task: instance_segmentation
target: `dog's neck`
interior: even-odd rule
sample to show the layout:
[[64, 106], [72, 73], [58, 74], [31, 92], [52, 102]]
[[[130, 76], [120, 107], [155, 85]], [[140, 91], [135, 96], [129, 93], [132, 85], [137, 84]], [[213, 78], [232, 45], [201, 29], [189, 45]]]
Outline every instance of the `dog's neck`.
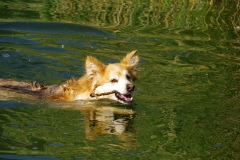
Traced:
[[89, 92], [83, 92], [85, 93], [77, 94], [75, 96], [75, 100], [81, 100], [85, 99], [87, 100], [96, 99], [90, 96], [91, 93]]
[[89, 78], [86, 74], [85, 76], [81, 77], [78, 79], [71, 79], [66, 82], [67, 83], [62, 84], [62, 86], [66, 86], [64, 87], [71, 89], [74, 93], [73, 92], [74, 96], [74, 99], [77, 100], [83, 100], [83, 99], [87, 100], [91, 100], [96, 99], [95, 97], [91, 97], [90, 94], [95, 92], [95, 87], [96, 89], [95, 84], [94, 86], [90, 80], [89, 82]]

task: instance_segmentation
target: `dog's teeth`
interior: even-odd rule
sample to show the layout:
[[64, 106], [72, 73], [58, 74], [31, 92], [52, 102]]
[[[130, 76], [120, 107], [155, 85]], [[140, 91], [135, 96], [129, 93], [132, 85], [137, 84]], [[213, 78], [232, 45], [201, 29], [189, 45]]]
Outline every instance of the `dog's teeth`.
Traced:
[[132, 102], [133, 98], [133, 97], [130, 98]]

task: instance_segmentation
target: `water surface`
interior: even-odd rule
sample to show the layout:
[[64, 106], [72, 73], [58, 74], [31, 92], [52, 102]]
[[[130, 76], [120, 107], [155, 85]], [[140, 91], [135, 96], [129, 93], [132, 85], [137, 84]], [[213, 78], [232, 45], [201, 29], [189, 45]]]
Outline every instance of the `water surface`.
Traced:
[[72, 77], [78, 77], [84, 74], [84, 62], [87, 55], [94, 56], [106, 64], [115, 62], [122, 59], [128, 52], [137, 49], [141, 60], [141, 65], [139, 69], [139, 79], [136, 83], [137, 89], [134, 95], [134, 103], [130, 105], [122, 105], [111, 101], [58, 103], [35, 100], [1, 94], [0, 109], [0, 158], [5, 159], [146, 159], [240, 159], [240, 141], [239, 128], [240, 124], [239, 93], [239, 45], [239, 5], [237, 1], [133, 1], [123, 2], [101, 1], [97, 2], [81, 1], [53, 1], [15, 2], [5, 1], [0, 3], [1, 18], [0, 29], [0, 78], [7, 78], [26, 81], [37, 80], [47, 84], [59, 84]]

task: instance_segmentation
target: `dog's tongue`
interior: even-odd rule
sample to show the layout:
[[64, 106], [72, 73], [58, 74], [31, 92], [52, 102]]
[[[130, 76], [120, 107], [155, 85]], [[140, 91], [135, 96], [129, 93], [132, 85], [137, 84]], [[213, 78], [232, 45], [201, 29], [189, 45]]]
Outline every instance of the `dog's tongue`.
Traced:
[[123, 99], [128, 102], [132, 102], [132, 99], [130, 95], [126, 95], [120, 94], [120, 98]]

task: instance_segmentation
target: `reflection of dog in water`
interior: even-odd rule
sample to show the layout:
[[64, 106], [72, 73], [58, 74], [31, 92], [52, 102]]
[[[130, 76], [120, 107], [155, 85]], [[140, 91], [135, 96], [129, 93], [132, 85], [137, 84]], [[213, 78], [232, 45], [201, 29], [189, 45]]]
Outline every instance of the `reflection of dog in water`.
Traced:
[[133, 127], [133, 121], [135, 113], [136, 112], [131, 109], [125, 109], [110, 107], [94, 107], [90, 108], [86, 108], [81, 112], [85, 115], [86, 129], [86, 138], [90, 140], [97, 140], [97, 135], [104, 134], [113, 134], [117, 136], [119, 140], [123, 141], [122, 147], [127, 148], [133, 148], [136, 144], [136, 136]]
[[13, 81], [14, 80], [8, 80], [0, 79], [0, 90], [6, 89], [7, 91], [11, 91], [22, 94], [35, 96], [39, 98], [44, 98], [52, 100], [70, 101], [79, 100], [92, 100], [105, 98], [114, 100], [118, 101], [122, 103], [131, 103], [132, 101], [131, 93], [135, 90], [135, 86], [133, 85], [133, 81], [137, 79], [137, 68], [139, 61], [137, 51], [133, 51], [128, 54], [123, 59], [120, 63], [110, 64], [106, 66], [96, 59], [92, 57], [88, 56], [86, 60], [85, 69], [86, 67], [86, 73], [83, 77], [76, 79], [73, 78], [64, 83], [60, 85], [45, 86], [40, 83], [34, 82], [30, 83]]

